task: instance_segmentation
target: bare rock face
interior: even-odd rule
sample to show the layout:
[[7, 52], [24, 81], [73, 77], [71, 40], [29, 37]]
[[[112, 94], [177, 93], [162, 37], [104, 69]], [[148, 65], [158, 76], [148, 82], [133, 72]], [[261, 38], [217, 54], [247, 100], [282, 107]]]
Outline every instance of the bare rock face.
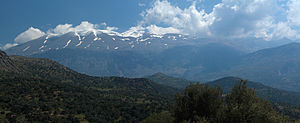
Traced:
[[0, 50], [0, 71], [11, 72], [18, 72], [18, 70], [14, 63], [13, 62], [6, 53]]

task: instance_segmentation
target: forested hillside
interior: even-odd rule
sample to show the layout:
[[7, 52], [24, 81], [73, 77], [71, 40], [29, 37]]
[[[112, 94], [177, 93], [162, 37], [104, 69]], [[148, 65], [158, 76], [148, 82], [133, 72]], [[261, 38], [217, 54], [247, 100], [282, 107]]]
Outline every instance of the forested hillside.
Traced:
[[51, 121], [55, 122], [60, 121], [72, 121], [77, 122], [81, 121], [98, 122], [137, 122], [144, 119], [146, 117], [151, 113], [169, 109], [173, 96], [177, 91], [177, 89], [157, 84], [147, 79], [133, 79], [117, 77], [93, 77], [81, 74], [78, 73], [51, 60], [34, 58], [29, 58], [18, 56], [9, 56], [8, 59], [12, 61], [11, 63], [18, 68], [22, 72], [8, 72], [4, 71], [0, 73], [0, 90], [1, 99], [0, 103], [1, 119], [3, 121], [18, 122], [30, 122], [37, 121], [42, 122]]

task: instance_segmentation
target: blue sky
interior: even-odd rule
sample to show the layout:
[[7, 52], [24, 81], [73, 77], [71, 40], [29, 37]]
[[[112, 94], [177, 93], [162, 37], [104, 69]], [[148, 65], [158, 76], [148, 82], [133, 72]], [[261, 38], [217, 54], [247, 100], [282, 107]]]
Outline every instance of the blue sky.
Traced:
[[[49, 30], [55, 30], [57, 25], [63, 25], [70, 30], [75, 30], [87, 26], [82, 24], [87, 24], [90, 28], [95, 28], [104, 23], [108, 27], [117, 27], [119, 32], [125, 32], [147, 31], [153, 33], [179, 33], [207, 37], [230, 38], [245, 38], [250, 37], [263, 38], [266, 40], [285, 38], [294, 39], [299, 39], [300, 13], [300, 0], [0, 0], [0, 13], [1, 17], [0, 24], [1, 27], [0, 32], [0, 44], [4, 45], [8, 43], [14, 44], [23, 43], [27, 40], [46, 35]], [[81, 23], [86, 20], [89, 23]], [[57, 31], [63, 34], [62, 30]], [[69, 26], [63, 24], [73, 24]], [[77, 24], [80, 27], [76, 28]]]
[[2, 43], [10, 42], [20, 33], [26, 30], [31, 26], [45, 31], [50, 28], [52, 28], [59, 24], [63, 24], [68, 23], [76, 25], [81, 23], [81, 21], [88, 21], [95, 24], [99, 24], [105, 22], [109, 25], [117, 26], [121, 29], [126, 29], [137, 24], [139, 18], [141, 18], [139, 14], [146, 8], [137, 6], [141, 2], [137, 0], [0, 0], [0, 16], [1, 14], [0, 27], [1, 27], [0, 32], [1, 36], [0, 41]]

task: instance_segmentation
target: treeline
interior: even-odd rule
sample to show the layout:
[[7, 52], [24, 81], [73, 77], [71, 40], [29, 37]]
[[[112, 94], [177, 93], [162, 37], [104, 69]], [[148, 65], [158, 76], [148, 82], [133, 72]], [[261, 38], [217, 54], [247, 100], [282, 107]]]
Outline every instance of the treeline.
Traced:
[[238, 84], [231, 89], [231, 92], [225, 95], [220, 87], [212, 87], [207, 85], [199, 84], [192, 84], [187, 87], [184, 92], [175, 96], [175, 103], [173, 107], [170, 111], [164, 111], [160, 113], [153, 114], [147, 118], [142, 122], [147, 123], [210, 123], [277, 123], [294, 122], [294, 121], [285, 116], [281, 115], [280, 113], [275, 111], [271, 103], [265, 100], [260, 98], [255, 94], [255, 90], [251, 89], [247, 87], [247, 81], [243, 80]]

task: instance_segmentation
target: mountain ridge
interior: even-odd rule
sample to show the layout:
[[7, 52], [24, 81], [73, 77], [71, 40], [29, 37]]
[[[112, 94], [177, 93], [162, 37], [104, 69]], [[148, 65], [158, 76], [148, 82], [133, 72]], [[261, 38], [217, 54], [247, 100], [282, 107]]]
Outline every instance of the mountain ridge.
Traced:
[[244, 57], [239, 65], [232, 68], [226, 72], [221, 74], [237, 76], [244, 78], [248, 78], [249, 80], [262, 82], [267, 85], [271, 85], [272, 87], [295, 91], [299, 91], [300, 85], [299, 86], [300, 79], [297, 73], [299, 73], [300, 65], [299, 67], [300, 61], [300, 54], [297, 53], [300, 52], [300, 43], [289, 43], [291, 44], [284, 45], [279, 47], [261, 50], [247, 55]]
[[[274, 88], [264, 85], [258, 82], [248, 81], [247, 84], [248, 87], [254, 89], [255, 89], [256, 93], [258, 96], [263, 98], [269, 100], [274, 103], [286, 103], [300, 106], [300, 93], [298, 92], [287, 91]], [[205, 83], [211, 86], [221, 86], [223, 90], [225, 93], [229, 93], [231, 88], [236, 84], [238, 84], [240, 80], [242, 80], [241, 78], [235, 77], [226, 77], [218, 79], [217, 80]]]
[[[255, 89], [257, 95], [260, 97], [270, 101], [273, 103], [291, 104], [300, 106], [300, 92], [295, 92], [282, 90], [275, 88], [270, 87], [265, 85], [258, 82], [248, 81], [247, 83], [247, 87], [254, 89]], [[187, 80], [166, 75], [162, 73], [157, 73], [155, 74], [147, 77], [157, 83], [166, 85], [179, 88], [184, 88], [190, 84], [194, 82], [190, 81], [187, 82], [191, 82], [190, 83], [186, 83]], [[238, 77], [229, 76], [227, 77], [221, 78], [211, 81], [206, 82], [202, 82], [202, 84], [206, 84], [210, 86], [220, 86], [225, 94], [230, 92], [234, 85], [239, 84], [239, 80], [244, 80]], [[169, 83], [178, 84], [177, 86], [173, 86]], [[182, 85], [183, 86], [178, 86], [178, 85]], [[184, 81], [181, 80], [186, 80]]]

